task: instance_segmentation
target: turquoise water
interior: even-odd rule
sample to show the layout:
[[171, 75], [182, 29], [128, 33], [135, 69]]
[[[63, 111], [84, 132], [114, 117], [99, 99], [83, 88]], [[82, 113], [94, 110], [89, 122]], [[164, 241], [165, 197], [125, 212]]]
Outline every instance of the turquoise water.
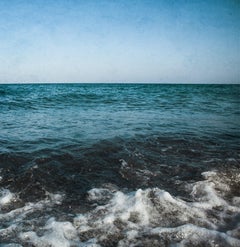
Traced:
[[[80, 231], [74, 223], [78, 214], [89, 215], [94, 215], [100, 204], [107, 212], [112, 213], [109, 200], [120, 192], [129, 197], [128, 204], [133, 194], [140, 189], [153, 195], [153, 187], [169, 192], [173, 197], [183, 200], [186, 204], [207, 199], [198, 195], [194, 195], [185, 188], [204, 180], [202, 173], [211, 171], [216, 173], [215, 181], [224, 186], [219, 188], [211, 187], [217, 194], [225, 186], [230, 188], [228, 192], [224, 191], [217, 195], [229, 205], [238, 208], [238, 204], [232, 205], [234, 198], [239, 198], [239, 178], [232, 175], [239, 173], [240, 163], [240, 85], [178, 85], [156, 84], [10, 84], [0, 85], [0, 185], [2, 189], [0, 195], [0, 205], [2, 201], [0, 222], [3, 232], [12, 225], [16, 225], [14, 232], [0, 234], [1, 243], [17, 243], [23, 246], [52, 246], [40, 229], [54, 216], [56, 222], [68, 221], [77, 232], [76, 243], [91, 246], [93, 240], [101, 246], [127, 246], [140, 240], [137, 246], [152, 246], [154, 241], [161, 246], [179, 243], [184, 240], [173, 240], [171, 233], [165, 242], [159, 232], [158, 237], [148, 234], [149, 242], [144, 242], [143, 223], [136, 224], [135, 228], [121, 219], [125, 229], [137, 231], [137, 235], [131, 239], [116, 224], [118, 235], [113, 231], [110, 238], [107, 233], [109, 229], [102, 232], [93, 224], [94, 219], [88, 218], [91, 231], [86, 237], [86, 231]], [[240, 236], [226, 233], [237, 228], [236, 223], [239, 218], [240, 212], [235, 208], [228, 219], [212, 220], [216, 226], [198, 223], [194, 218], [203, 216], [192, 216], [185, 221], [176, 216], [176, 220], [172, 220], [172, 212], [176, 212], [176, 207], [165, 214], [166, 222], [158, 214], [159, 220], [145, 226], [149, 228], [185, 226], [190, 223], [208, 230], [216, 230], [225, 234], [223, 239], [207, 232], [217, 242], [233, 246]], [[48, 211], [37, 209], [35, 213], [24, 216], [19, 221], [15, 218], [6, 220], [3, 215], [23, 208], [28, 203], [36, 204], [49, 197], [49, 193], [62, 196], [61, 202], [54, 206], [48, 205]], [[213, 206], [208, 210], [220, 217], [226, 210], [221, 203]], [[23, 238], [21, 234], [30, 231], [35, 231], [36, 237]], [[98, 194], [92, 201], [92, 189], [98, 190]], [[14, 200], [3, 203], [14, 194]], [[194, 244], [200, 246], [203, 240], [201, 239]], [[202, 187], [202, 194], [210, 192]], [[214, 211], [216, 207], [221, 207], [223, 211]], [[105, 245], [100, 235], [107, 238]], [[191, 237], [185, 237], [191, 242]], [[226, 179], [220, 181], [221, 176]], [[63, 246], [76, 246], [72, 244]], [[230, 235], [234, 240], [229, 240]]]
[[161, 135], [192, 135], [197, 137], [218, 138], [224, 138], [224, 135], [239, 136], [239, 85], [152, 85], [96, 84], [92, 85], [86, 84], [67, 84], [31, 85], [0, 85], [1, 140], [9, 143], [11, 147], [24, 150], [23, 146], [30, 143], [32, 148], [36, 147], [30, 142], [46, 141], [47, 145], [76, 143], [101, 140], [116, 137], [132, 137], [137, 134], [144, 135], [154, 134]]

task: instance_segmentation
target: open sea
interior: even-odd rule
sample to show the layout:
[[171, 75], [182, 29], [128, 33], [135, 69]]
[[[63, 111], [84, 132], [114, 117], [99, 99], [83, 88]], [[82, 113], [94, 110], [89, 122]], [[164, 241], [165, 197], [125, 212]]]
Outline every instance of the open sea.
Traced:
[[121, 247], [174, 246], [216, 246], [221, 247], [240, 246], [240, 85], [192, 85], [144, 84], [1, 84], [0, 89], [0, 247], [104, 247], [117, 246]]

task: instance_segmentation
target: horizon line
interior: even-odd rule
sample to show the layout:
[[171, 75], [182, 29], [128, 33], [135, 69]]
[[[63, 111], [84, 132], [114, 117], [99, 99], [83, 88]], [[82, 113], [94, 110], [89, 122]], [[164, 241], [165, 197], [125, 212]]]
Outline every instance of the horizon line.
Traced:
[[240, 82], [199, 82], [146, 82], [134, 82], [128, 81], [130, 82], [125, 81], [109, 82], [94, 82], [96, 81], [90, 82], [73, 82], [51, 81], [42, 81], [33, 82], [35, 81], [29, 82], [18, 82], [12, 81], [14, 82], [0, 82], [0, 85], [4, 85], [11, 84], [9, 85], [18, 84], [59, 84], [174, 84], [195, 85], [205, 84], [206, 85], [240, 85]]

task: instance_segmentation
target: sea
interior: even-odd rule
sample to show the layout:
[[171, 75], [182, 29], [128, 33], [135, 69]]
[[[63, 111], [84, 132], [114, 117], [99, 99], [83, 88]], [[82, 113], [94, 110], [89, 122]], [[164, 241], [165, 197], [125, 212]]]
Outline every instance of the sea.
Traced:
[[221, 247], [240, 246], [240, 85], [192, 84], [69, 84], [0, 84], [0, 247], [117, 247], [177, 246], [216, 246]]

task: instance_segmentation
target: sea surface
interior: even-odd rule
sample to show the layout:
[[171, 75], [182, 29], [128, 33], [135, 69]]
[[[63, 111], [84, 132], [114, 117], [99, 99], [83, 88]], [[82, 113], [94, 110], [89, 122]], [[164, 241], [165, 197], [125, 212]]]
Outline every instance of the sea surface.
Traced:
[[134, 84], [3, 84], [0, 87], [0, 246], [11, 247], [65, 247], [152, 246], [240, 246], [240, 85], [198, 85]]

